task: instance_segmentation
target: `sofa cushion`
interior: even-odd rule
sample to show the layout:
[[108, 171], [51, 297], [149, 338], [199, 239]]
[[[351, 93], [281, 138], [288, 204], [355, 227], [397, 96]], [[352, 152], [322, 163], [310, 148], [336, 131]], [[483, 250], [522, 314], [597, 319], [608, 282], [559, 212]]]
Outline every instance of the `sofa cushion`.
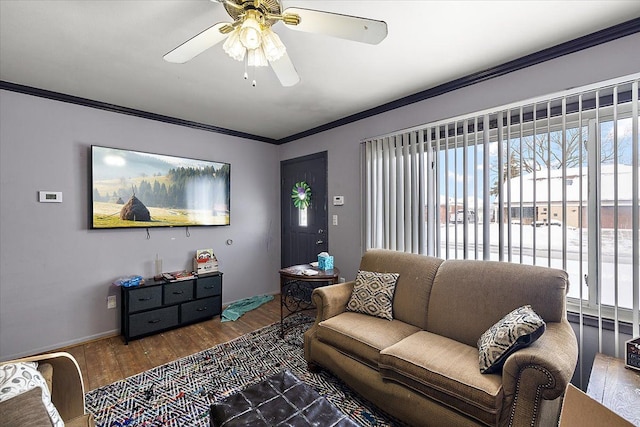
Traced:
[[475, 347], [480, 336], [507, 313], [523, 305], [530, 305], [545, 322], [558, 322], [566, 318], [565, 295], [568, 288], [568, 277], [566, 272], [552, 268], [494, 261], [460, 260], [447, 260], [439, 268], [433, 283], [427, 314], [427, 327], [423, 329]]
[[477, 364], [478, 352], [476, 347], [466, 345], [444, 337], [424, 331], [420, 331], [381, 351], [379, 364], [381, 375], [386, 379], [395, 381], [419, 392], [436, 401], [489, 425], [497, 425], [501, 413], [503, 397], [502, 377], [495, 374], [484, 375], [479, 372]]
[[51, 420], [42, 400], [42, 390], [38, 387], [36, 387], [3, 401], [0, 401], [0, 413], [1, 425], [4, 427], [22, 427], [26, 426], [33, 427], [52, 427]]
[[37, 368], [40, 373], [45, 381], [48, 389], [50, 391], [52, 390], [53, 378], [53, 368], [51, 364], [49, 363], [38, 363]]
[[393, 320], [393, 296], [396, 284], [399, 274], [395, 273], [386, 273], [363, 271], [358, 271], [351, 297], [348, 302], [346, 308], [349, 311], [357, 312], [374, 316], [389, 320]]
[[11, 399], [32, 389], [37, 388], [40, 392], [41, 400], [50, 418], [52, 426], [65, 426], [57, 410], [51, 401], [51, 394], [45, 380], [42, 375], [37, 369], [37, 363], [33, 362], [20, 362], [18, 363], [7, 363], [0, 366], [0, 402]]
[[[427, 326], [427, 309], [434, 278], [443, 260], [438, 258], [422, 255], [379, 249], [369, 249], [362, 258], [359, 269], [367, 271], [400, 273], [397, 281], [393, 301], [393, 307], [394, 319], [416, 326], [425, 330]], [[489, 323], [482, 331], [487, 329]]]
[[479, 352], [479, 365], [481, 373], [491, 373], [499, 370], [508, 356], [519, 349], [528, 346], [540, 337], [545, 329], [545, 323], [533, 310], [529, 304], [518, 308], [509, 313], [485, 332], [479, 339], [477, 344]]
[[319, 340], [335, 347], [343, 353], [377, 370], [380, 351], [385, 348], [398, 342], [419, 330], [418, 328], [395, 319], [391, 321], [355, 312], [345, 312], [318, 323], [317, 336]]

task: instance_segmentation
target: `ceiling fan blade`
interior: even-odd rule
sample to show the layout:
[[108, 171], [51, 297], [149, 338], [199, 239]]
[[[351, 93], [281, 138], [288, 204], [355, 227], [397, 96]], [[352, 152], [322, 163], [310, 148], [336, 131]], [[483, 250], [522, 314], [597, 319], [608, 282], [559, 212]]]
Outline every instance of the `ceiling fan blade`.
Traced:
[[277, 60], [269, 63], [279, 80], [283, 87], [287, 87], [294, 86], [301, 80], [294, 66], [287, 53], [284, 53], [282, 57]]
[[222, 22], [212, 26], [198, 34], [164, 55], [164, 60], [174, 63], [184, 63], [192, 59], [201, 53], [224, 40], [229, 34], [224, 34], [220, 32], [221, 28], [227, 25], [232, 25], [228, 23]]
[[364, 18], [308, 9], [296, 8], [291, 7], [283, 11], [283, 15], [292, 14], [298, 15], [301, 19], [299, 25], [288, 25], [289, 28], [300, 31], [314, 33], [318, 33], [369, 44], [379, 44], [387, 35], [387, 26], [386, 22]]

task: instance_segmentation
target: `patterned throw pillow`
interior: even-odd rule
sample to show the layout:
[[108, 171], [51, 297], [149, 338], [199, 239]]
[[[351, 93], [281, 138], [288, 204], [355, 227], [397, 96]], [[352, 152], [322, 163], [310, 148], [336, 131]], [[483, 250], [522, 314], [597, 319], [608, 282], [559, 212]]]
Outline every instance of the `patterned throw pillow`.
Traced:
[[393, 320], [393, 297], [397, 280], [400, 274], [396, 273], [384, 273], [363, 271], [359, 271], [357, 275], [353, 291], [347, 306], [347, 310], [375, 316], [389, 320]]
[[8, 363], [0, 366], [0, 402], [7, 400], [20, 394], [37, 387], [41, 389], [42, 399], [44, 405], [49, 415], [51, 422], [54, 427], [64, 427], [64, 423], [55, 407], [51, 401], [51, 396], [45, 380], [37, 369], [37, 363], [33, 362], [23, 362], [19, 363]]
[[518, 308], [508, 314], [484, 333], [480, 338], [477, 343], [479, 351], [479, 360], [480, 372], [484, 374], [492, 373], [499, 370], [508, 356], [519, 349], [530, 345], [542, 335], [546, 326], [542, 318], [534, 312], [530, 305], [526, 305]]

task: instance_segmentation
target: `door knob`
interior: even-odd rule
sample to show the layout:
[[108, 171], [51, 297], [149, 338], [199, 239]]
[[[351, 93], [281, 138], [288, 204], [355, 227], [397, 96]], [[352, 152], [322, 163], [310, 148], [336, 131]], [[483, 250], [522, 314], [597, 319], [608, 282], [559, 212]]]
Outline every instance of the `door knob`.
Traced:
[[320, 245], [324, 243], [324, 241], [322, 240], [317, 240], [316, 243], [316, 245]]

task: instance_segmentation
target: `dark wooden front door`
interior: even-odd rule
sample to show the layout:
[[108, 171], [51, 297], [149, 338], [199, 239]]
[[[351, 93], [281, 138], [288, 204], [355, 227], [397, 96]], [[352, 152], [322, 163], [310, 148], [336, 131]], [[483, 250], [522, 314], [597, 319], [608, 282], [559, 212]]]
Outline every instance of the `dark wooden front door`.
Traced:
[[[328, 224], [327, 179], [327, 151], [281, 162], [281, 261], [282, 267], [312, 262], [317, 260], [317, 254], [324, 251], [328, 251], [328, 235], [327, 230]], [[312, 195], [310, 204], [305, 212], [295, 207], [291, 196], [294, 185], [302, 181], [306, 182], [310, 188]]]

